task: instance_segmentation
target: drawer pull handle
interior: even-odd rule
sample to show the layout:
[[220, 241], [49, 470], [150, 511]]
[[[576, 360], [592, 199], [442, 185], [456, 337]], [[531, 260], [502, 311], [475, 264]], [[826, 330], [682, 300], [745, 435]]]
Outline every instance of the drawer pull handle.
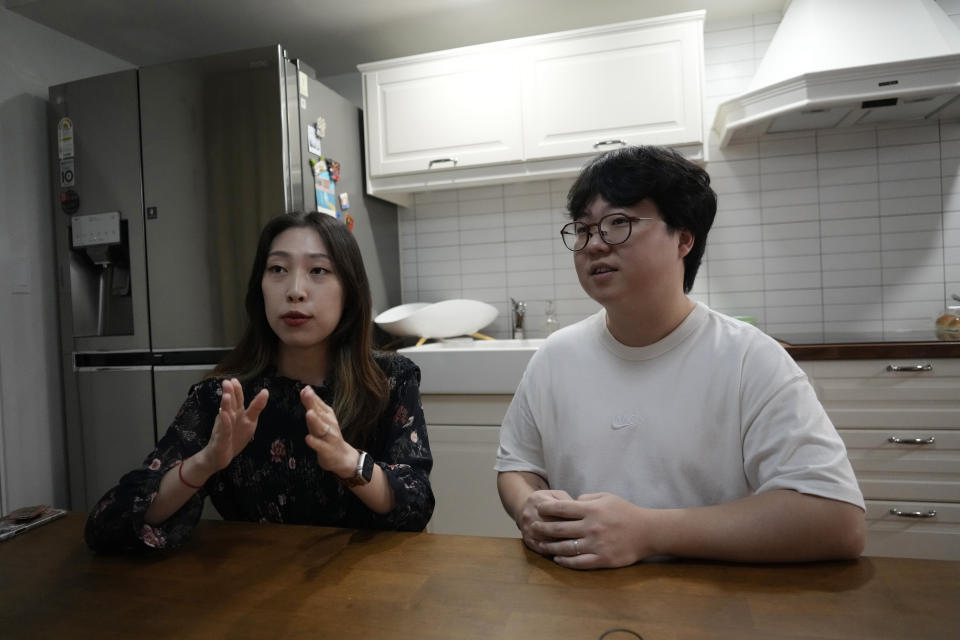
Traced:
[[455, 158], [451, 157], [449, 158], [442, 158], [430, 160], [428, 164], [428, 170], [432, 168], [434, 164], [443, 163], [452, 163], [455, 168], [459, 161]]
[[599, 141], [593, 144], [593, 148], [597, 149], [601, 147], [614, 145], [627, 146], [626, 142], [620, 139], [608, 139]]
[[923, 519], [936, 517], [937, 510], [931, 509], [926, 512], [916, 511], [902, 511], [892, 506], [889, 510], [890, 514], [898, 517], [909, 518], [918, 518]]
[[896, 444], [917, 445], [921, 445], [934, 444], [936, 438], [932, 436], [925, 438], [902, 438], [895, 436], [888, 437], [888, 443]]
[[929, 363], [924, 364], [910, 365], [889, 365], [886, 367], [886, 371], [891, 372], [926, 372], [933, 371], [933, 366]]

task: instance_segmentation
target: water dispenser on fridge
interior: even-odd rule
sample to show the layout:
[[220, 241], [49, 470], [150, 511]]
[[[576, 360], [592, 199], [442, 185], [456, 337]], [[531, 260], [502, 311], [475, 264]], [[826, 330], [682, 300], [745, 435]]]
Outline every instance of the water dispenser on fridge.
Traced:
[[71, 241], [70, 272], [72, 296], [73, 329], [75, 337], [119, 335], [129, 335], [134, 333], [133, 321], [128, 240], [125, 222], [118, 211], [74, 216], [71, 220]]

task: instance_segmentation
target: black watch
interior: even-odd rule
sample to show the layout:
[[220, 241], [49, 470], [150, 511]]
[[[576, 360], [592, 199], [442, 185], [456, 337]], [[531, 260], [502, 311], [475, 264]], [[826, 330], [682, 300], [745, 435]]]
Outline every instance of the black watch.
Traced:
[[374, 468], [374, 462], [372, 456], [363, 450], [359, 450], [359, 456], [354, 475], [350, 478], [340, 478], [341, 482], [346, 486], [350, 487], [366, 485], [371, 481]]

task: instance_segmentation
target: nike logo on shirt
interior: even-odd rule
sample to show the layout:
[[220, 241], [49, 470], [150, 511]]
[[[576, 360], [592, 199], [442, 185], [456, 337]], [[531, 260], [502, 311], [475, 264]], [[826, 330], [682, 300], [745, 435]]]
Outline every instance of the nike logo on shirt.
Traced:
[[610, 427], [614, 430], [619, 430], [639, 424], [639, 416], [636, 414], [622, 414], [614, 417]]

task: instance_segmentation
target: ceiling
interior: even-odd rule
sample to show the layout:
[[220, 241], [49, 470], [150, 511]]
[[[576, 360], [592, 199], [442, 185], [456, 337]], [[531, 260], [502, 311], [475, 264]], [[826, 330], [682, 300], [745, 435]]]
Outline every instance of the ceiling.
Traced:
[[709, 20], [782, 10], [787, 0], [341, 0], [335, 2], [313, 0], [44, 0], [2, 0], [7, 9], [138, 66], [272, 44], [282, 44], [293, 55], [306, 61], [322, 77], [355, 72], [357, 64], [474, 44], [702, 9], [706, 9]]

